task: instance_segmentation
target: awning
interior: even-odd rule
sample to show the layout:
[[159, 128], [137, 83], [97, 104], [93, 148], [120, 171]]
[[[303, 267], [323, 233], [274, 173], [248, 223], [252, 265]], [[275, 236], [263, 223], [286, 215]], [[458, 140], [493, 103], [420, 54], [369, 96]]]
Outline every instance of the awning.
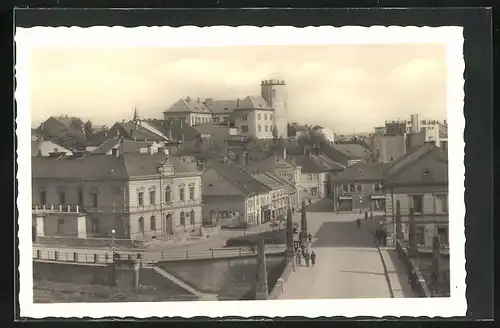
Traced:
[[371, 197], [369, 198], [374, 199], [385, 199], [385, 195], [371, 195]]
[[353, 197], [351, 196], [339, 196], [339, 200], [352, 200]]

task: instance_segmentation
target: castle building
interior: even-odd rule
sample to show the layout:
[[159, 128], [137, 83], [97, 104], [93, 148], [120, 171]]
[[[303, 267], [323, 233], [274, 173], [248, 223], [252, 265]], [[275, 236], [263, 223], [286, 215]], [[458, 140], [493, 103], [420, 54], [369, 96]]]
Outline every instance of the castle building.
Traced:
[[261, 81], [261, 92], [260, 96], [249, 96], [242, 99], [230, 100], [215, 100], [211, 98], [203, 100], [197, 99], [195, 100], [189, 97], [179, 100], [163, 113], [165, 121], [180, 120], [191, 126], [199, 125], [205, 123], [234, 125], [233, 126], [238, 129], [238, 135], [259, 139], [284, 138], [288, 138], [288, 121], [287, 98], [286, 86], [284, 80], [277, 80], [273, 79]]

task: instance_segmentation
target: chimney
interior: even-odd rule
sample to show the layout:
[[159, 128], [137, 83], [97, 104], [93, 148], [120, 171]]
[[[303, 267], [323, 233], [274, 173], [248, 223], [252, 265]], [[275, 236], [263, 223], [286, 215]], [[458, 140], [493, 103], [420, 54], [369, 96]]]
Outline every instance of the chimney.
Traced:
[[240, 99], [238, 98], [237, 100], [236, 107], [239, 107], [240, 105]]
[[183, 129], [184, 120], [180, 120], [180, 128]]

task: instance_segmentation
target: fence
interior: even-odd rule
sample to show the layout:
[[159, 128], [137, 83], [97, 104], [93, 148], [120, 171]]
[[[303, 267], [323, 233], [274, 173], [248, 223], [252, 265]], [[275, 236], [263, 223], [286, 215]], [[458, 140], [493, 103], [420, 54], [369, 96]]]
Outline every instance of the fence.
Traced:
[[284, 287], [288, 279], [293, 271], [295, 271], [294, 267], [294, 263], [293, 261], [289, 261], [286, 265], [281, 276], [277, 279], [276, 283], [271, 292], [269, 295], [269, 299], [279, 299], [279, 298], [284, 291]]
[[[216, 259], [246, 257], [257, 255], [251, 248], [223, 248], [221, 249], [197, 250], [154, 252], [122, 252], [116, 249], [114, 254], [119, 254], [121, 259], [131, 259], [140, 258], [144, 264], [153, 264], [164, 261], [174, 261], [197, 260]], [[103, 264], [112, 262], [113, 250], [105, 251], [101, 251], [94, 253], [72, 252], [66, 252], [54, 250], [35, 249], [33, 251], [33, 260], [39, 260], [80, 263], [88, 263]], [[268, 255], [284, 253], [285, 249], [285, 245], [268, 245], [266, 248], [266, 254]]]
[[396, 243], [396, 252], [399, 258], [405, 267], [406, 268], [412, 290], [420, 297], [431, 297], [431, 293], [428, 288], [425, 280], [419, 270], [412, 262], [407, 249], [402, 242], [398, 240]]

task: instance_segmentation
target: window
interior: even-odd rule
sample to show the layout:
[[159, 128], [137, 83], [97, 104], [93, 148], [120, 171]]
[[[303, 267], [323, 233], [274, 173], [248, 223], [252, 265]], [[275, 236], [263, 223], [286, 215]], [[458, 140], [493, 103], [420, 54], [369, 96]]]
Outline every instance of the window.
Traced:
[[376, 192], [378, 192], [382, 191], [382, 187], [381, 184], [374, 184], [373, 186], [373, 190]]
[[311, 181], [313, 180], [313, 175], [312, 174], [308, 174], [307, 177], [308, 180]]
[[423, 213], [423, 197], [422, 195], [418, 195], [416, 196], [412, 196], [412, 205], [414, 212], [419, 214]]
[[142, 192], [138, 192], [138, 205], [140, 206], [144, 206], [144, 193]]
[[42, 205], [46, 205], [46, 192], [44, 190], [40, 190], [39, 194], [40, 198], [40, 204]]
[[248, 115], [243, 115], [242, 118], [242, 120], [247, 121], [248, 119]]
[[242, 133], [248, 133], [248, 126], [246, 125], [242, 125], [241, 128]]
[[185, 190], [184, 186], [179, 186], [179, 197], [180, 201], [184, 201], [185, 199]]
[[64, 233], [64, 219], [58, 219], [57, 224], [57, 233], [60, 234]]
[[273, 115], [271, 114], [269, 114], [269, 118], [272, 122], [273, 118]]
[[363, 188], [364, 187], [360, 184], [358, 184], [357, 186], [356, 184], [356, 189], [358, 192], [362, 192]]
[[267, 120], [268, 118], [268, 114], [264, 114], [264, 120]]
[[260, 120], [261, 120], [261, 115], [259, 112], [257, 115], [257, 119]]
[[94, 233], [98, 233], [98, 220], [96, 219], [92, 219], [91, 224], [91, 232]]
[[194, 185], [190, 185], [189, 188], [189, 198], [190, 200], [194, 200], [195, 198], [195, 187]]
[[449, 244], [448, 233], [448, 229], [445, 227], [438, 227], [437, 230], [438, 235], [441, 245], [447, 245]]
[[265, 125], [265, 132], [268, 132], [268, 125]]
[[190, 223], [193, 227], [195, 224], [195, 214], [194, 210], [191, 210], [190, 215]]
[[425, 235], [424, 228], [422, 227], [416, 227], [416, 236], [415, 238], [418, 245], [425, 245]]
[[83, 191], [82, 189], [78, 189], [77, 194], [78, 192], [78, 204], [79, 206], [83, 206], [84, 198], [83, 200], [84, 194], [83, 196]]
[[436, 212], [439, 213], [448, 213], [448, 200], [447, 195], [436, 195]]
[[165, 202], [167, 203], [171, 203], [171, 188], [170, 186], [166, 186], [165, 193]]
[[182, 212], [180, 214], [180, 224], [181, 226], [185, 226], [185, 214], [186, 213]]
[[155, 190], [151, 190], [149, 191], [150, 205], [155, 205], [156, 194]]
[[53, 152], [57, 153], [58, 152], [58, 148], [54, 148], [53, 151]]
[[140, 217], [138, 221], [139, 231], [140, 233], [144, 234], [145, 230], [144, 223], [144, 218], [142, 217]]
[[156, 231], [156, 221], [155, 216], [151, 216], [150, 221], [150, 230], [155, 231]]
[[258, 132], [261, 132], [261, 126], [259, 123], [258, 128]]
[[93, 208], [97, 208], [98, 206], [98, 194], [99, 193], [96, 192], [92, 193], [92, 206]]
[[59, 198], [59, 204], [61, 205], [65, 205], [65, 192], [64, 190], [60, 190], [59, 192], [58, 190]]
[[343, 190], [344, 192], [348, 192], [349, 190], [349, 185], [343, 184], [345, 185], [342, 185]]
[[351, 192], [355, 192], [355, 185], [349, 185], [349, 191]]

